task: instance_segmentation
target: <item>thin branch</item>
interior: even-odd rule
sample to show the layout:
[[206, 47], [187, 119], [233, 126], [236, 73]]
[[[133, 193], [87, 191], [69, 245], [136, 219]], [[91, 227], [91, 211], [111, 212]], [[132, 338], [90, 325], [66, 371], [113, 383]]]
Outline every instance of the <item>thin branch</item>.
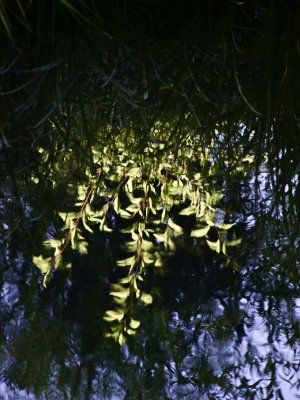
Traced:
[[246, 104], [251, 110], [252, 111], [258, 116], [262, 116], [262, 113], [258, 112], [249, 102], [243, 93], [239, 80], [237, 74], [236, 65], [234, 62], [234, 73], [237, 85], [237, 86], [239, 93]]

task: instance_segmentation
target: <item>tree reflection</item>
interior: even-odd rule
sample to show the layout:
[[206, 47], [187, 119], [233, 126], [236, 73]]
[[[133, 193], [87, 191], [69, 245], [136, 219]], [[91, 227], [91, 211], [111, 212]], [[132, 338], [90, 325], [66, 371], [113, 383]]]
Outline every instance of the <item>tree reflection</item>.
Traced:
[[[153, 306], [145, 312], [141, 309], [139, 317], [142, 322], [140, 329], [134, 337], [129, 338], [122, 350], [116, 345], [101, 338], [101, 319], [98, 314], [105, 309], [104, 285], [95, 279], [95, 275], [84, 266], [77, 271], [79, 282], [73, 281], [71, 288], [54, 286], [36, 304], [36, 288], [28, 286], [23, 290], [25, 297], [20, 296], [16, 303], [10, 306], [10, 317], [3, 326], [2, 335], [5, 340], [1, 354], [2, 375], [10, 382], [35, 394], [71, 398], [109, 398], [114, 395], [118, 398], [190, 398], [253, 398], [280, 397], [279, 390], [285, 390], [284, 399], [290, 393], [297, 393], [299, 383], [297, 377], [299, 346], [299, 304], [291, 297], [276, 299], [273, 294], [254, 292], [242, 288], [249, 285], [249, 278], [246, 274], [238, 286], [231, 278], [226, 285], [223, 277], [219, 284], [217, 276], [212, 287], [211, 272], [199, 272], [197, 282], [188, 292], [177, 289], [176, 304], [170, 302], [161, 294], [161, 307]], [[4, 302], [9, 300], [2, 291], [2, 311]], [[179, 263], [185, 266], [186, 259], [179, 259]], [[283, 385], [284, 379], [290, 383]]]
[[[68, 2], [39, 2], [38, 9], [20, 0], [15, 10], [8, 2], [1, 4], [1, 69], [0, 173], [3, 178], [0, 193], [1, 332], [0, 371], [2, 394], [11, 398], [174, 399], [291, 399], [299, 393], [299, 120], [299, 42], [297, 32], [299, 13], [297, 5], [232, 2], [227, 4], [199, 2], [192, 8], [178, 14], [177, 5], [120, 3], [96, 5], [91, 1]], [[47, 277], [44, 290], [42, 276], [32, 263], [32, 255], [39, 256], [35, 261]], [[116, 333], [120, 344], [104, 338], [105, 333]], [[227, 249], [224, 243], [235, 242], [239, 237], [244, 239], [238, 246]], [[135, 294], [135, 302], [127, 303], [128, 294]], [[202, 213], [201, 201], [211, 214]], [[117, 326], [117, 331], [110, 330], [111, 322]], [[73, 265], [68, 271], [57, 267]], [[173, 17], [167, 20], [160, 15], [169, 14]]]

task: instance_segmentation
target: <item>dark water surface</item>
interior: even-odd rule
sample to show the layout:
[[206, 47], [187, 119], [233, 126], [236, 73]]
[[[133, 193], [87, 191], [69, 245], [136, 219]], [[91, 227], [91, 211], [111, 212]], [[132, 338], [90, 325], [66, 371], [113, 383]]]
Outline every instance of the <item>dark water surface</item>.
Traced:
[[[257, 213], [243, 212], [243, 250], [239, 262], [241, 269], [237, 273], [225, 268], [217, 269], [212, 265], [201, 266], [201, 262], [210, 262], [182, 252], [177, 254], [165, 267], [167, 276], [156, 281], [157, 291], [152, 306], [137, 311], [141, 325], [136, 335], [129, 337], [124, 347], [103, 337], [104, 331], [102, 316], [107, 307], [109, 269], [114, 268], [101, 243], [88, 255], [77, 261], [72, 271], [56, 276], [47, 289], [42, 288], [40, 274], [31, 263], [32, 244], [27, 241], [11, 235], [10, 241], [1, 243], [1, 396], [5, 399], [65, 398], [118, 399], [132, 398], [161, 399], [173, 398], [200, 399], [215, 398], [236, 399], [253, 398], [258, 399], [273, 398], [296, 399], [299, 392], [299, 362], [300, 354], [299, 337], [300, 315], [299, 280], [299, 237], [282, 218], [283, 209], [277, 216], [271, 214], [273, 197], [265, 189], [270, 174], [263, 173], [258, 176], [260, 193]], [[6, 212], [10, 198], [1, 206], [3, 231], [7, 233]], [[31, 212], [28, 206], [27, 214], [29, 219]], [[252, 195], [247, 198], [250, 205]]]
[[[300, 185], [299, 117], [300, 113], [299, 40], [296, 27], [300, 16], [299, 6], [253, 6], [245, 2], [234, 2], [219, 8], [213, 3], [194, 6], [182, 13], [166, 4], [130, 2], [92, 9], [92, 0], [76, 14], [62, 2], [57, 9], [48, 9], [45, 3], [39, 11], [28, 10], [34, 30], [25, 34], [23, 25], [15, 29], [15, 42], [5, 41], [1, 51], [0, 234], [0, 399], [177, 399], [224, 400], [263, 399], [294, 400], [300, 397]], [[94, 188], [91, 208], [99, 213], [91, 229], [84, 226], [82, 214], [78, 226], [83, 236], [70, 241], [60, 213], [85, 212], [90, 188]], [[214, 221], [200, 223], [197, 228], [210, 227], [207, 236], [193, 237], [193, 216], [180, 214], [191, 202], [198, 188]], [[138, 255], [151, 261], [121, 268], [117, 262], [124, 257], [128, 239], [121, 230], [129, 226], [130, 214], [118, 214], [123, 206], [132, 211], [132, 237], [145, 246]], [[62, 240], [63, 268], [53, 264], [46, 280], [32, 260], [42, 254], [53, 255], [43, 241]], [[107, 337], [111, 331], [106, 312], [116, 309], [125, 314], [117, 320], [125, 339]], [[115, 285], [127, 276], [141, 276], [136, 288], [131, 287], [125, 303], [121, 289]], [[216, 244], [219, 237], [222, 242], [238, 241], [226, 254], [212, 249], [207, 240]], [[148, 217], [142, 206], [148, 207], [150, 197], [159, 216]], [[158, 228], [173, 232], [173, 239], [155, 237]], [[170, 188], [185, 199], [177, 203], [165, 194]], [[39, 13], [49, 13], [44, 26], [38, 25]], [[136, 185], [131, 199], [124, 187], [130, 184]], [[235, 225], [224, 232], [218, 228], [223, 223]], [[218, 200], [210, 205], [207, 199], [214, 193]], [[154, 187], [149, 198], [144, 186]], [[154, 266], [161, 254], [162, 266]], [[189, 181], [193, 189], [184, 193]], [[107, 204], [107, 214], [100, 213]]]

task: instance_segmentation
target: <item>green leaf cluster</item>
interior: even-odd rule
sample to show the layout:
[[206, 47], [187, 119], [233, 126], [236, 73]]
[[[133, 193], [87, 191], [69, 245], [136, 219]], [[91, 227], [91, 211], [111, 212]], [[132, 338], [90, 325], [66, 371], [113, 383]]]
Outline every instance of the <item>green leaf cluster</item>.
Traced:
[[[109, 234], [118, 228], [123, 238], [121, 245], [121, 257], [115, 263], [126, 270], [126, 276], [116, 283], [111, 285], [110, 294], [116, 307], [105, 313], [104, 319], [111, 324], [111, 335], [122, 343], [127, 335], [135, 333], [135, 328], [130, 325], [134, 303], [152, 304], [153, 299], [151, 294], [145, 292], [143, 286], [148, 267], [163, 267], [163, 256], [174, 253], [178, 243], [186, 237], [191, 237], [197, 245], [207, 246], [217, 254], [221, 254], [229, 265], [230, 258], [226, 248], [240, 244], [240, 239], [228, 240], [228, 232], [236, 223], [228, 221], [224, 210], [220, 220], [220, 206], [223, 195], [217, 181], [221, 178], [216, 168], [219, 161], [213, 157], [214, 143], [208, 148], [203, 148], [189, 139], [182, 148], [177, 149], [176, 154], [166, 148], [164, 144], [149, 143], [142, 154], [132, 152], [120, 141], [117, 152], [112, 152], [110, 147], [92, 148], [93, 160], [97, 172], [96, 176], [86, 173], [89, 178], [88, 185], [77, 184], [77, 199], [72, 211], [59, 212], [59, 215], [63, 222], [63, 239], [52, 239], [44, 241], [44, 246], [48, 253], [52, 251], [52, 257], [37, 256], [32, 259], [45, 276], [44, 287], [49, 282], [51, 270], [64, 265], [63, 260], [64, 253], [69, 249], [85, 255], [88, 253], [88, 236], [94, 234], [97, 230]], [[211, 230], [217, 233], [217, 239], [213, 242], [210, 237]], [[47, 156], [42, 150], [43, 158]]]

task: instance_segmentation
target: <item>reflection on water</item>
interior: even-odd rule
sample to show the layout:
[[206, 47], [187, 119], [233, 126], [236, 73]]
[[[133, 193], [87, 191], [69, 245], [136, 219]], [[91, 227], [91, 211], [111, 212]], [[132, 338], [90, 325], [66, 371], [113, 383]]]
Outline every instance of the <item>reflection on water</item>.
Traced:
[[[178, 11], [168, 3], [126, 2], [101, 2], [87, 1], [40, 2], [36, 10], [30, 2], [19, 1], [15, 11], [8, 2], [1, 2], [0, 13], [1, 50], [0, 87], [0, 177], [0, 399], [118, 399], [292, 400], [300, 397], [300, 284], [299, 215], [300, 211], [299, 158], [299, 8], [288, 3], [255, 6], [251, 2], [233, 1], [220, 5], [214, 2], [195, 2], [195, 7]], [[31, 260], [42, 252], [44, 239], [52, 243], [61, 257], [61, 243], [72, 244], [73, 252], [64, 252], [65, 262], [71, 269], [53, 268], [49, 245], [44, 251], [50, 262], [38, 266], [49, 275], [46, 281]], [[122, 346], [107, 336], [109, 325], [105, 319], [109, 310], [124, 331], [130, 332]], [[115, 285], [115, 299], [110, 296], [112, 285], [125, 278], [129, 270], [132, 281], [139, 275], [138, 288], [125, 282], [127, 293]], [[128, 268], [116, 265], [132, 245], [138, 247], [137, 256]], [[82, 228], [80, 218], [74, 217], [79, 207], [86, 216], [84, 237], [72, 238], [72, 228]], [[125, 248], [122, 229], [131, 223], [136, 242]], [[179, 233], [160, 253], [170, 230]], [[73, 216], [62, 221], [57, 212], [73, 212]], [[154, 259], [160, 260], [161, 266], [154, 266]]]
[[[274, 398], [295, 399], [300, 389], [299, 372], [300, 350], [299, 334], [300, 322], [300, 301], [297, 263], [299, 259], [299, 237], [293, 236], [296, 232], [286, 232], [281, 210], [275, 224], [265, 222], [274, 210], [268, 187], [270, 175], [264, 173], [251, 183], [253, 196], [249, 198], [248, 209], [240, 212], [239, 218], [247, 222], [240, 257], [241, 272], [235, 272], [213, 265], [201, 266], [203, 259], [180, 252], [166, 268], [166, 276], [155, 280], [154, 304], [146, 310], [139, 309], [140, 329], [123, 347], [103, 337], [104, 328], [102, 316], [107, 308], [108, 295], [107, 272], [109, 257], [99, 260], [99, 247], [105, 249], [105, 243], [99, 243], [88, 257], [79, 259], [71, 273], [59, 272], [48, 289], [43, 289], [38, 271], [32, 267], [31, 258], [21, 242], [1, 243], [1, 263], [3, 267], [1, 297], [1, 391], [4, 399], [68, 398], [109, 399], [141, 398], [154, 399], [178, 398], [193, 399], [257, 399]], [[250, 204], [256, 205], [254, 185], [259, 182], [260, 205], [254, 214], [250, 212]]]

